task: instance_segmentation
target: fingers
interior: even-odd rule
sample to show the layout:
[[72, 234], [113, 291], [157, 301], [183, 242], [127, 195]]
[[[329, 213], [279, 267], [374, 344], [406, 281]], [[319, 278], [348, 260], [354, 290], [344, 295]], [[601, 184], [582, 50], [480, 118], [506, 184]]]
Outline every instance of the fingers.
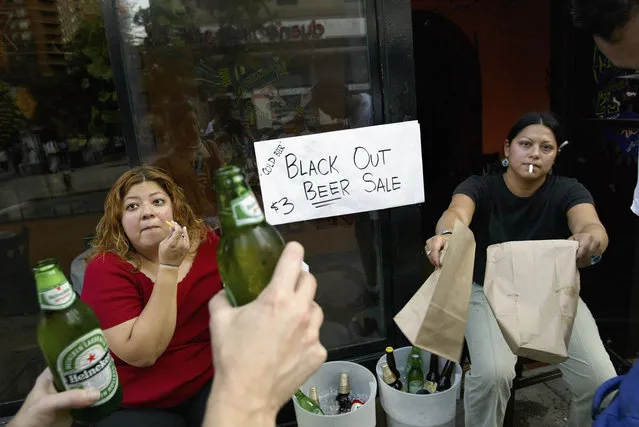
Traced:
[[232, 306], [229, 301], [227, 296], [225, 290], [221, 290], [209, 300], [209, 311], [211, 316], [216, 315], [232, 308]]
[[275, 289], [279, 289], [290, 292], [294, 291], [299, 277], [302, 272], [301, 265], [304, 255], [304, 249], [298, 242], [290, 242], [285, 247], [276, 266], [272, 277], [269, 286]]
[[310, 342], [319, 341], [319, 331], [323, 323], [324, 317], [323, 311], [320, 306], [316, 302], [312, 302], [310, 311], [310, 315], [309, 326], [308, 326]]
[[440, 267], [441, 263], [441, 250], [445, 244], [445, 239], [441, 236], [435, 236], [427, 241], [426, 246], [426, 254], [430, 262], [436, 267]]
[[93, 389], [75, 389], [57, 393], [51, 394], [42, 399], [43, 406], [53, 411], [84, 408], [90, 406], [98, 400], [100, 396], [100, 391]]
[[297, 287], [296, 294], [302, 301], [313, 301], [316, 294], [317, 286], [317, 282], [314, 276], [307, 272], [302, 271], [298, 279], [298, 283]]

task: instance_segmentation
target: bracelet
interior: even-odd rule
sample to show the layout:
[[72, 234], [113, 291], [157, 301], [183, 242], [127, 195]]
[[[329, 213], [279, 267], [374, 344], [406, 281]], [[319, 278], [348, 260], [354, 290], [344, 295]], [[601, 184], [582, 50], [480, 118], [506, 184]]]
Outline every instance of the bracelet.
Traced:
[[440, 236], [448, 235], [452, 235], [454, 233], [450, 230], [447, 229], [443, 230], [440, 234], [439, 232]]
[[174, 268], [179, 268], [180, 265], [178, 264], [179, 265], [164, 263], [160, 263], [161, 266], [173, 267]]

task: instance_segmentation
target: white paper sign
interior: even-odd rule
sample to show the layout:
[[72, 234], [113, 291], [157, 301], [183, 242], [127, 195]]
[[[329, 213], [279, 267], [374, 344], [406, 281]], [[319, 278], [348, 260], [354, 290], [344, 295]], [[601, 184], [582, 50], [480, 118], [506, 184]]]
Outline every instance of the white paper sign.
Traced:
[[424, 202], [420, 131], [418, 121], [412, 121], [273, 140], [255, 142], [255, 149], [265, 214], [268, 222], [274, 225], [388, 208]]

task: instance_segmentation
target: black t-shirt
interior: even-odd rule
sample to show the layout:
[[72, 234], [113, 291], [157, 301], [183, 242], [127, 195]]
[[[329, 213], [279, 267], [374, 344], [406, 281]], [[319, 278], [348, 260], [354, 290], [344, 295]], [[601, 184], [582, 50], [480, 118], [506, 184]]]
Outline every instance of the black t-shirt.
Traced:
[[567, 218], [567, 211], [578, 204], [587, 203], [594, 204], [594, 200], [588, 190], [575, 179], [552, 175], [548, 176], [543, 185], [530, 197], [517, 197], [507, 187], [502, 174], [485, 175], [487, 176], [472, 176], [460, 184], [452, 194], [465, 194], [475, 202], [475, 212], [470, 225], [476, 239], [476, 251], [473, 280], [479, 285], [483, 285], [486, 263], [486, 250], [489, 245], [510, 241], [564, 239], [571, 236]]

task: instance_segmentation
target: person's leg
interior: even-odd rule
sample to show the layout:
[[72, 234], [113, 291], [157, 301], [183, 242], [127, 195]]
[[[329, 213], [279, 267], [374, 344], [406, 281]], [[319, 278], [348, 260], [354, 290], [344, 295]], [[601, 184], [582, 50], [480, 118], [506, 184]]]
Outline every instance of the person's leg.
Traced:
[[559, 365], [563, 377], [570, 389], [573, 396], [570, 409], [569, 422], [569, 427], [582, 427], [591, 425], [591, 407], [594, 393], [601, 384], [612, 377], [616, 376], [616, 372], [608, 354], [605, 349], [599, 334], [597, 326], [591, 312], [583, 301], [579, 299], [578, 305], [568, 349], [569, 360]]
[[185, 418], [168, 410], [142, 409], [121, 409], [116, 411], [106, 418], [94, 424], [94, 427], [124, 427], [128, 426], [143, 427], [187, 427], [187, 423]]
[[471, 360], [471, 370], [466, 374], [464, 397], [465, 419], [465, 425], [476, 427], [497, 427], [502, 425], [506, 408], [510, 395], [510, 390], [515, 374], [516, 357], [509, 348], [500, 330], [496, 319], [480, 286], [473, 284], [467, 321], [466, 338]]

